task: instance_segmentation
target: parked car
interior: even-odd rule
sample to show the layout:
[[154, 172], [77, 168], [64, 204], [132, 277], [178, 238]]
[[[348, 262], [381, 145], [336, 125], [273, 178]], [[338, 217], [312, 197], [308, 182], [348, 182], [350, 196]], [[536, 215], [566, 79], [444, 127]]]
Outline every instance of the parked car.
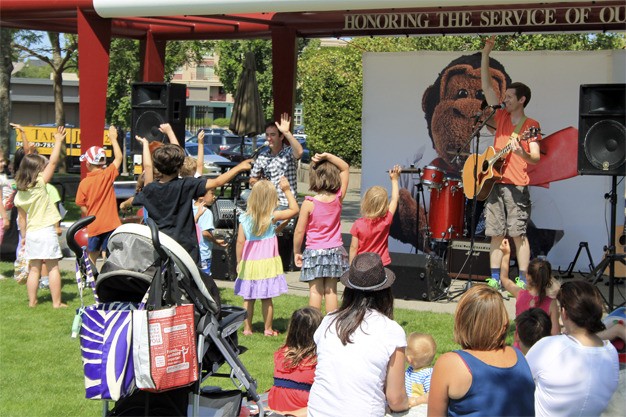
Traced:
[[[229, 167], [232, 165], [230, 160], [215, 153], [209, 145], [205, 143], [204, 148], [204, 174], [213, 175], [219, 175], [226, 169], [223, 167]], [[196, 140], [196, 143], [189, 141], [185, 143], [185, 150], [186, 154], [197, 158], [198, 152], [198, 145]]]
[[[247, 159], [251, 158], [254, 152], [252, 143], [245, 143], [243, 147], [243, 154], [241, 144], [235, 145], [230, 146], [230, 147], [219, 152], [219, 156], [220, 155], [234, 162], [240, 162]], [[267, 148], [267, 145], [264, 145], [263, 142], [256, 142], [260, 146], [259, 150], [262, 151]]]
[[[241, 144], [233, 145], [230, 147], [219, 152], [220, 155], [232, 161], [237, 162], [251, 158], [254, 152], [253, 144], [245, 142], [243, 148], [243, 155], [242, 152]], [[297, 138], [303, 147], [303, 153], [300, 160], [304, 163], [310, 163], [310, 153], [305, 140], [302, 140], [296, 137], [301, 135], [293, 135]], [[268, 146], [264, 144], [265, 138], [261, 140], [257, 137], [257, 145], [259, 150], [262, 151]]]
[[[205, 130], [204, 144], [210, 147], [215, 153], [219, 153], [220, 151], [225, 149], [233, 145], [242, 143], [242, 138], [238, 136], [231, 133], [207, 133], [207, 130]], [[193, 143], [197, 144], [198, 139], [196, 134], [186, 141], [186, 143]]]

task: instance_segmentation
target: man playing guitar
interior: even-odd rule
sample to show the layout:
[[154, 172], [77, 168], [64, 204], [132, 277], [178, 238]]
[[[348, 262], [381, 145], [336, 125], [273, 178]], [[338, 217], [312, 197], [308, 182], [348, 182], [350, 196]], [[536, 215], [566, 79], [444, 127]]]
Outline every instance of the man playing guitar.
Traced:
[[[539, 129], [538, 121], [526, 117], [524, 110], [531, 98], [531, 91], [526, 85], [516, 82], [507, 87], [502, 109], [496, 110], [494, 120], [496, 125], [494, 147], [498, 151], [511, 142], [511, 152], [503, 156], [504, 163], [501, 169], [502, 178], [494, 186], [486, 201], [485, 211], [486, 215], [486, 235], [491, 237], [490, 254], [491, 278], [486, 281], [490, 286], [500, 289], [500, 268], [503, 255], [500, 249], [500, 244], [507, 234], [515, 241], [520, 280], [526, 282], [526, 273], [530, 258], [530, 247], [526, 234], [526, 230], [531, 211], [531, 205], [528, 188], [529, 180], [527, 172], [528, 164], [537, 164], [540, 159], [540, 149], [539, 142], [542, 136], [537, 136], [528, 141], [518, 142], [518, 133], [534, 128]], [[489, 66], [489, 55], [494, 46], [496, 37], [492, 36], [486, 40], [482, 53], [481, 68], [481, 83], [487, 103], [494, 107], [500, 103], [495, 92]]]

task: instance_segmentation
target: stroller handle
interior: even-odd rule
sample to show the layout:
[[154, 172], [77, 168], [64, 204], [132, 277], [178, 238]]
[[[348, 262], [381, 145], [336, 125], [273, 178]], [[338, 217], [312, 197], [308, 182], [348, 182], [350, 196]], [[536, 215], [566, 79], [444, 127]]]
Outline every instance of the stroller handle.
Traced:
[[82, 218], [70, 225], [66, 232], [66, 239], [68, 246], [75, 254], [77, 258], [82, 257], [83, 251], [80, 245], [76, 242], [75, 237], [76, 233], [80, 230], [92, 223], [96, 218], [96, 217], [92, 215]]
[[167, 259], [167, 254], [161, 246], [159, 236], [159, 232], [156, 224], [153, 219], [149, 218], [146, 219], [146, 223], [149, 228], [151, 233], [151, 237], [154, 247], [156, 251], [159, 255], [162, 260]]

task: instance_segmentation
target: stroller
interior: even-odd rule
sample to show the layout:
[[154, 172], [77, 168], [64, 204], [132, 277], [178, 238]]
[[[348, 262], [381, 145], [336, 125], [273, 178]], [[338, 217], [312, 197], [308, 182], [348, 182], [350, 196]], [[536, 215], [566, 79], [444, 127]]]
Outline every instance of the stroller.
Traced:
[[[238, 344], [237, 330], [243, 323], [246, 312], [240, 307], [221, 305], [218, 290], [212, 279], [201, 272], [186, 251], [170, 237], [158, 231], [154, 222], [150, 219], [147, 226], [135, 224], [125, 224], [117, 228], [110, 237], [107, 247], [110, 253], [98, 274], [84, 251], [75, 240], [76, 233], [94, 220], [95, 216], [88, 216], [74, 223], [67, 231], [67, 244], [77, 257], [76, 274], [82, 301], [83, 280], [91, 285], [97, 303], [113, 303], [117, 302], [136, 303], [141, 302], [157, 273], [162, 273], [164, 283], [175, 284], [183, 302], [194, 306], [198, 368], [199, 373], [197, 382], [187, 386], [163, 392], [155, 393], [133, 389], [130, 394], [118, 399], [110, 411], [108, 401], [104, 404], [103, 416], [196, 416], [203, 415], [238, 416], [243, 396], [257, 403], [260, 416], [265, 415], [256, 387], [256, 383], [238, 358], [241, 348]], [[201, 383], [210, 376], [229, 377], [236, 386], [236, 390], [224, 391], [215, 387], [201, 387]], [[230, 373], [221, 374], [217, 371], [225, 361], [231, 368]]]

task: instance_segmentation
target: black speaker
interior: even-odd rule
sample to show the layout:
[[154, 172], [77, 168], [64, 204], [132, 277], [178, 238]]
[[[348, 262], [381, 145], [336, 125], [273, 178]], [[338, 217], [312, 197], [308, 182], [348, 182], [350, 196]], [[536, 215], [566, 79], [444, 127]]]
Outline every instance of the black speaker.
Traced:
[[392, 292], [395, 298], [426, 301], [431, 301], [435, 299], [443, 293], [444, 289], [450, 285], [450, 280], [445, 270], [442, 260], [429, 255], [417, 254], [396, 253], [390, 252], [391, 264], [387, 267], [394, 272], [396, 279], [392, 287]]
[[134, 139], [136, 135], [147, 138], [149, 142], [155, 141], [168, 142], [166, 136], [159, 131], [159, 124], [169, 123], [180, 143], [184, 143], [186, 112], [186, 85], [173, 83], [132, 83], [132, 99], [131, 151], [135, 153], [140, 153], [141, 149], [138, 142]]
[[578, 162], [578, 173], [582, 175], [596, 175], [621, 176], [626, 174], [626, 164], [625, 160], [626, 150], [626, 84], [593, 84], [593, 85], [580, 85], [579, 124]]
[[236, 268], [237, 264], [236, 259], [236, 235], [225, 248], [218, 245], [213, 245], [211, 265], [211, 275], [213, 279], [234, 281], [237, 276]]

